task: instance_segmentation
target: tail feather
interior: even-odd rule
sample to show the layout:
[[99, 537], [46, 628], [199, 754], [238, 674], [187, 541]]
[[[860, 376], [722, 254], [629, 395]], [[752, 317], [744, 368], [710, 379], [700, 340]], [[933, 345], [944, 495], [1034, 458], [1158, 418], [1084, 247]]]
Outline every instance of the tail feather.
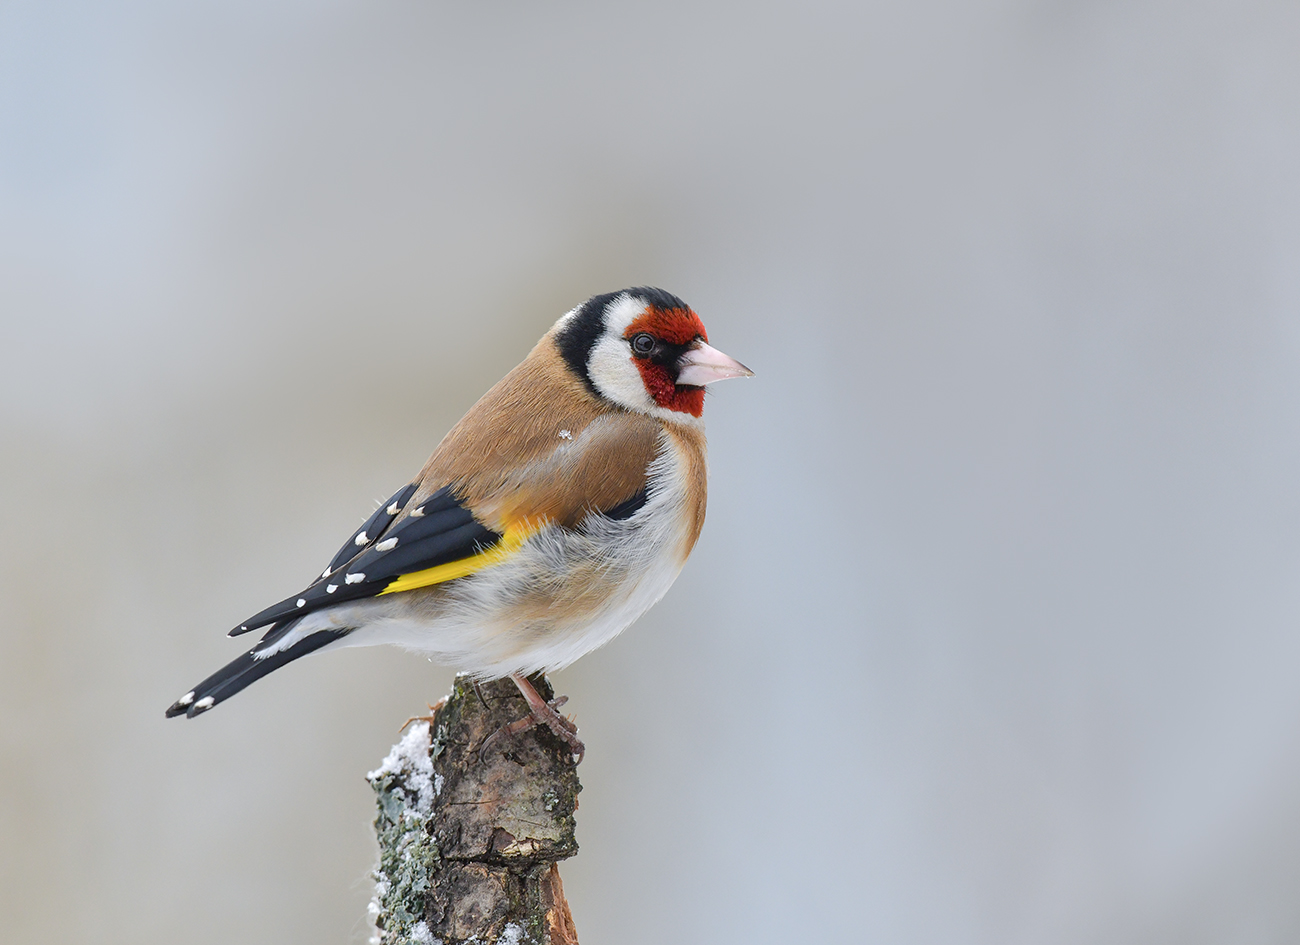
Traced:
[[166, 710], [166, 717], [171, 718], [184, 714], [190, 719], [208, 710], [274, 670], [345, 636], [352, 628], [322, 630], [305, 637], [290, 647], [261, 659], [255, 658], [254, 653], [265, 645], [266, 639], [201, 682]]

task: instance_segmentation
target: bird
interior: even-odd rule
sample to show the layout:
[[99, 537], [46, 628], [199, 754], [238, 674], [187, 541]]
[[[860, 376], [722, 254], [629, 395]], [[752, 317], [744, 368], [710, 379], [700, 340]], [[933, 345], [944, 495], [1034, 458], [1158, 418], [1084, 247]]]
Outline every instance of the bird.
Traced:
[[611, 640], [663, 597], [682, 569], [702, 530], [707, 498], [706, 439], [702, 417], [706, 384], [754, 372], [710, 345], [704, 325], [690, 305], [660, 288], [637, 287], [591, 297], [559, 318], [520, 364], [487, 392], [445, 436], [417, 475], [372, 513], [305, 589], [256, 613], [229, 631], [230, 637], [264, 629], [257, 644], [185, 693], [165, 711], [168, 718], [200, 716], [269, 673], [309, 653], [352, 646], [395, 644], [480, 680], [512, 678], [530, 709], [509, 731], [544, 724], [567, 744], [580, 762], [584, 750], [575, 726], [537, 693], [528, 676], [558, 670]]

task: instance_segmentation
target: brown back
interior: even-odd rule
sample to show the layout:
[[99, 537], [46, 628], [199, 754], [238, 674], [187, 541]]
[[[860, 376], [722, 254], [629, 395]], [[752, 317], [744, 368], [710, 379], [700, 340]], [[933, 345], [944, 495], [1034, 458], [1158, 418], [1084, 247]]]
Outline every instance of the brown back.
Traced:
[[407, 508], [413, 507], [442, 486], [450, 484], [482, 523], [499, 532], [512, 525], [548, 519], [566, 525], [576, 524], [591, 510], [608, 509], [632, 497], [645, 485], [647, 467], [656, 454], [663, 425], [657, 420], [621, 409], [594, 396], [568, 368], [548, 335], [540, 341], [526, 359], [486, 393], [445, 437], [421, 471], [421, 486]]

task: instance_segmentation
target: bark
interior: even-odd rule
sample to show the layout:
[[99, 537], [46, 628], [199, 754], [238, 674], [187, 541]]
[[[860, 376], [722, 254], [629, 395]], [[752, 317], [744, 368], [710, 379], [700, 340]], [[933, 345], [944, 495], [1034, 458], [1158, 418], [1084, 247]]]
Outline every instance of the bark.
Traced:
[[[480, 759], [483, 742], [501, 727], [528, 714], [528, 707], [510, 679], [478, 684], [458, 676], [452, 694], [434, 710], [432, 721], [414, 721], [378, 770], [368, 775], [379, 802], [375, 827], [381, 853], [370, 912], [376, 931], [372, 942], [387, 945], [492, 945], [578, 945], [573, 921], [563, 893], [557, 862], [577, 853], [574, 816], [580, 786], [569, 748], [544, 726], [494, 739]], [[540, 674], [531, 680], [544, 699], [552, 699], [551, 685]]]

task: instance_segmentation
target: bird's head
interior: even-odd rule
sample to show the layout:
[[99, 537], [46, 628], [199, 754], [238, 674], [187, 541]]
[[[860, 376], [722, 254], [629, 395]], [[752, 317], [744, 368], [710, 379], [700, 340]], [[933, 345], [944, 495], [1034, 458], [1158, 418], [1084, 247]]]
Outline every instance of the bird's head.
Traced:
[[554, 328], [554, 340], [567, 365], [596, 395], [628, 409], [677, 422], [690, 422], [702, 415], [705, 385], [722, 379], [751, 376], [753, 371], [707, 344], [707, 333], [697, 314], [679, 298], [659, 289], [642, 287], [595, 296], [565, 315]]

